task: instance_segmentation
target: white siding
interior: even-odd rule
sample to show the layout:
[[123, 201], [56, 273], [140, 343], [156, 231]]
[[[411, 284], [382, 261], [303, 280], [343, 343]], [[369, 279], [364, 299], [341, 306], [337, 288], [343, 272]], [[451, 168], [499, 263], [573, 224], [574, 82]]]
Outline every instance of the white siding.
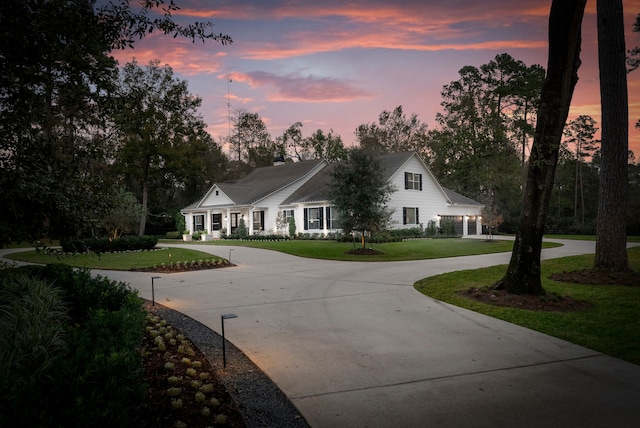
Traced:
[[[393, 209], [391, 229], [410, 228], [421, 225], [426, 228], [430, 220], [434, 221], [439, 227], [439, 216], [481, 216], [481, 206], [456, 206], [450, 205], [444, 192], [422, 161], [417, 156], [413, 156], [390, 178], [390, 184], [397, 190], [390, 195], [389, 206]], [[264, 211], [264, 227], [263, 234], [274, 232], [276, 228], [276, 220], [278, 213], [282, 208], [280, 204], [328, 164], [321, 162], [312, 171], [299, 180], [279, 190], [259, 201], [252, 207], [235, 207], [233, 202], [218, 186], [214, 186], [207, 194], [197, 208], [185, 213], [187, 228], [191, 229], [193, 220], [192, 215], [196, 213], [205, 213], [205, 229], [211, 231], [211, 213], [222, 213], [223, 224], [222, 229], [229, 230], [230, 224], [230, 214], [238, 212], [244, 214], [247, 227], [252, 233], [251, 212], [256, 211]], [[298, 232], [305, 232], [304, 227], [303, 215], [305, 207], [325, 207], [329, 205], [328, 201], [319, 201], [314, 203], [298, 204], [286, 208], [295, 210], [295, 219]], [[405, 172], [416, 174], [421, 174], [422, 189], [405, 189]], [[418, 208], [418, 224], [403, 224], [403, 207], [412, 208]], [[465, 220], [464, 235], [468, 232], [467, 220]], [[316, 232], [327, 233], [327, 229], [321, 229]], [[482, 232], [478, 220], [478, 233]], [[220, 233], [214, 233], [215, 238]]]
[[[321, 162], [309, 173], [301, 179], [266, 197], [255, 204], [256, 210], [261, 210], [265, 211], [265, 233], [275, 232], [276, 228], [276, 220], [278, 213], [281, 209], [279, 208], [280, 204], [284, 201], [296, 191], [312, 177], [326, 166], [326, 162]], [[295, 214], [296, 224], [298, 226], [298, 213]]]
[[[416, 225], [403, 225], [403, 207], [418, 208], [419, 221], [425, 228], [430, 220], [437, 221], [437, 216], [447, 205], [447, 200], [441, 189], [432, 176], [417, 157], [414, 156], [400, 169], [391, 177], [390, 183], [395, 187], [396, 191], [390, 195], [391, 199], [388, 205], [395, 210], [392, 216], [392, 222], [391, 227], [395, 229], [416, 227]], [[422, 190], [405, 189], [405, 172], [422, 174]]]
[[199, 206], [202, 207], [207, 207], [226, 206], [233, 205], [233, 201], [228, 197], [224, 193], [223, 191], [218, 188], [218, 186], [214, 186], [206, 196]]

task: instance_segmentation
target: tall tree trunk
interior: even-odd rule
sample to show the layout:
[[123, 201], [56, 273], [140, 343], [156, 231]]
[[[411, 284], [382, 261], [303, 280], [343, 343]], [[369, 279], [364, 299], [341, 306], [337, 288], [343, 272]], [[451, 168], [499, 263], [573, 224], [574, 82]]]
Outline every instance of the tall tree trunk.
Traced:
[[628, 271], [629, 267], [626, 246], [626, 213], [628, 153], [628, 102], [626, 68], [626, 56], [622, 0], [598, 0], [597, 5], [598, 37], [598, 49], [602, 119], [601, 138], [601, 164], [595, 261], [594, 268], [615, 271]]
[[578, 195], [580, 183], [580, 171], [579, 167], [580, 163], [579, 148], [580, 144], [581, 143], [577, 142], [576, 153], [575, 175], [574, 186], [574, 221], [577, 222], [578, 220]]
[[142, 211], [140, 220], [138, 236], [144, 236], [146, 227], [146, 222], [148, 206], [148, 182], [145, 178], [142, 183]]
[[586, 0], [553, 0], [551, 7], [549, 21], [549, 48], [547, 74], [543, 85], [535, 133], [527, 170], [527, 177], [524, 190], [519, 228], [516, 237], [510, 262], [504, 277], [496, 284], [497, 288], [506, 289], [509, 293], [538, 295], [545, 293], [541, 283], [540, 272], [540, 256], [545, 222], [551, 196], [561, 140], [574, 88], [577, 81], [577, 71], [580, 65], [581, 27]]
[[522, 170], [524, 171], [525, 166], [526, 162], [526, 153], [527, 133], [526, 128], [527, 124], [528, 102], [528, 100], [525, 100], [524, 113], [522, 132], [522, 161], [521, 159]]
[[143, 167], [141, 184], [142, 186], [141, 216], [140, 220], [138, 236], [144, 236], [146, 228], [146, 223], [148, 207], [149, 180], [150, 156], [146, 156]]

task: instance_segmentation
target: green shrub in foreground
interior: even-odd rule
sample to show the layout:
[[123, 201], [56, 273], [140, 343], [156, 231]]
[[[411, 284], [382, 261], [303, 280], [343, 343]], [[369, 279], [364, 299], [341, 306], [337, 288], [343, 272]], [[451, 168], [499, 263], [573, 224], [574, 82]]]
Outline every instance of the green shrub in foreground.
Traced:
[[68, 352], [66, 341], [68, 320], [62, 290], [38, 280], [21, 275], [0, 280], [0, 426], [35, 426], [37, 421], [41, 423], [47, 419], [47, 406], [41, 405], [47, 398], [47, 392], [53, 388], [57, 365]]
[[[4, 273], [0, 279], [0, 286], [3, 323], [0, 331], [2, 367], [0, 382], [0, 426], [45, 426], [135, 426], [137, 408], [144, 394], [139, 348], [142, 337], [145, 313], [136, 292], [131, 290], [126, 284], [98, 277], [93, 279], [88, 271], [75, 271], [64, 264], [14, 270], [14, 275]], [[43, 362], [47, 372], [32, 365], [15, 369], [16, 364], [5, 364], [5, 361], [29, 361], [34, 358], [29, 352], [34, 341], [52, 336], [40, 333], [52, 330], [56, 330], [57, 346], [39, 348], [48, 358], [35, 359]], [[20, 319], [16, 314], [5, 321], [6, 308], [22, 308], [24, 313]], [[3, 345], [20, 337], [30, 345], [11, 348]], [[55, 307], [68, 308], [68, 319], [66, 310], [52, 320], [52, 315], [61, 313]], [[30, 300], [37, 302], [30, 306], [23, 303]], [[12, 355], [5, 356], [5, 349], [11, 350]], [[22, 280], [22, 286], [11, 285]], [[45, 304], [49, 299], [58, 302]]]

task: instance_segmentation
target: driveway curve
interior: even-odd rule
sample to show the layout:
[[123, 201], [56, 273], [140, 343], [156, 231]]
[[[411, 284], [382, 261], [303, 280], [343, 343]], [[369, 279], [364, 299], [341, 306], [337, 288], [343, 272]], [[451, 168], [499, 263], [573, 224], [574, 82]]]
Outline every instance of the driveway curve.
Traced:
[[[640, 420], [640, 367], [549, 336], [426, 297], [412, 287], [417, 280], [442, 273], [509, 263], [510, 253], [403, 262], [342, 262], [301, 258], [277, 252], [242, 247], [187, 245], [184, 246], [229, 258], [238, 266], [233, 268], [161, 275], [155, 282], [155, 300], [185, 314], [220, 333], [220, 315], [233, 312], [239, 317], [226, 322], [225, 335], [280, 387], [312, 427], [419, 427], [423, 426], [480, 427], [515, 426], [637, 426]], [[141, 297], [151, 299], [151, 273], [95, 271], [112, 279], [125, 281], [140, 291]], [[593, 241], [562, 241], [563, 247], [542, 250], [544, 259], [595, 252]]]

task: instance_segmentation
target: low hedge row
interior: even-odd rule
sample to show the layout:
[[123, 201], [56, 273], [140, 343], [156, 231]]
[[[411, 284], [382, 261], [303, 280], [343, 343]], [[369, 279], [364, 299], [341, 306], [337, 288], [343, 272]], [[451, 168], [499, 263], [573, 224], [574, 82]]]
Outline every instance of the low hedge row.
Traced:
[[58, 264], [7, 269], [0, 272], [0, 426], [107, 426], [130, 427], [137, 426], [137, 409], [144, 395], [141, 355], [139, 349], [143, 335], [145, 312], [136, 291], [131, 290], [126, 284], [99, 277], [92, 277], [89, 271], [77, 271], [67, 266]]
[[256, 241], [286, 241], [290, 240], [290, 236], [272, 234], [268, 235], [249, 235], [242, 237], [238, 234], [231, 234], [229, 235], [222, 235], [220, 239], [233, 240]]
[[154, 248], [158, 242], [158, 238], [154, 236], [124, 236], [116, 239], [100, 238], [79, 239], [79, 238], [65, 239], [61, 241], [62, 251], [66, 253], [83, 253], [87, 252], [102, 253], [127, 251], [150, 250]]

